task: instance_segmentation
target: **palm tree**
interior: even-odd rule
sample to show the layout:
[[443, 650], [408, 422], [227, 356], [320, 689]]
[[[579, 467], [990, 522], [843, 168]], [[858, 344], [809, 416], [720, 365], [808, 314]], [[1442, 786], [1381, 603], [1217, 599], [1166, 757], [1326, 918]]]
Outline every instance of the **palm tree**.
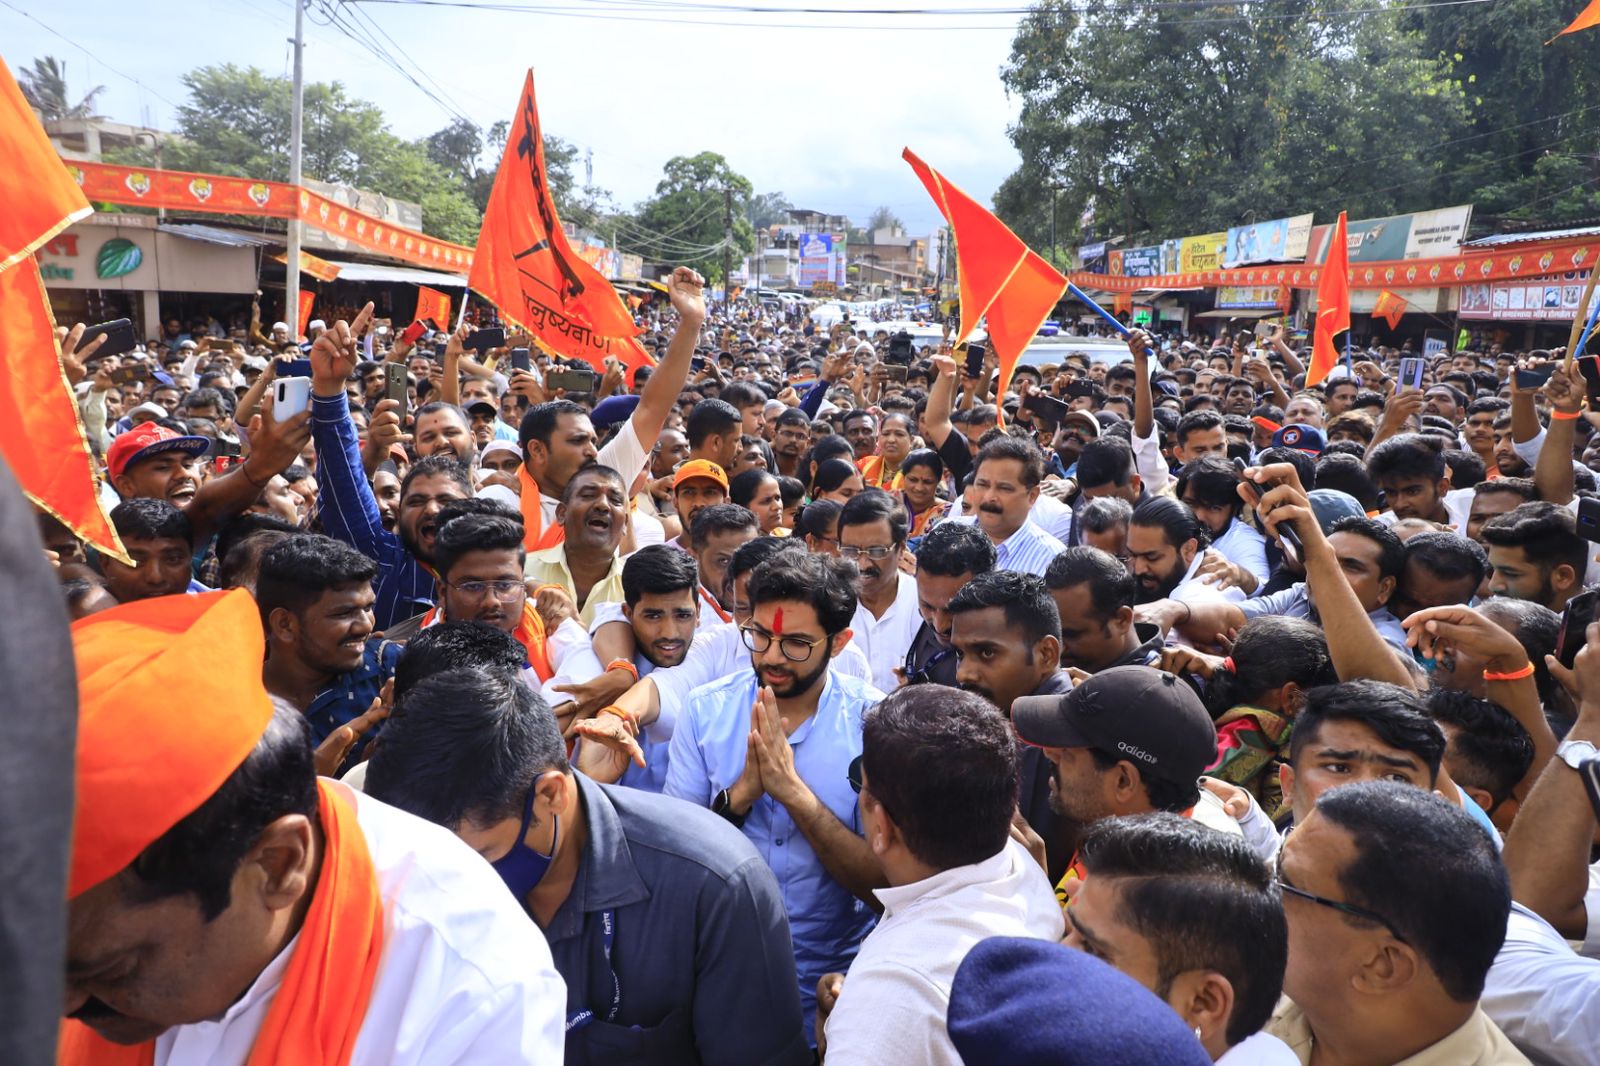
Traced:
[[95, 117], [94, 99], [105, 90], [105, 86], [96, 86], [83, 96], [77, 104], [70, 106], [64, 63], [52, 56], [34, 59], [32, 70], [21, 70], [19, 80], [23, 92], [30, 105], [39, 111], [45, 120], [66, 119], [83, 119]]

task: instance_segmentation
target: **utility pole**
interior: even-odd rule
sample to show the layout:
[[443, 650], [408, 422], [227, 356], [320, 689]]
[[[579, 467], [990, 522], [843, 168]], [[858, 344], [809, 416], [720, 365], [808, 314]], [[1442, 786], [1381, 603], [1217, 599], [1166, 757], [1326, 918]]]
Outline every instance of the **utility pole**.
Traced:
[[[295, 34], [293, 40], [293, 70], [289, 183], [294, 200], [290, 208], [298, 213], [298, 190], [302, 181], [303, 89], [303, 13], [305, 0], [295, 0]], [[298, 340], [303, 323], [298, 322], [300, 278], [301, 224], [296, 214], [291, 216], [288, 223], [285, 309], [283, 321], [288, 323], [290, 342]]]
[[942, 226], [938, 233], [939, 239], [937, 286], [938, 300], [943, 301], [945, 294], [946, 272], [946, 238], [947, 230]]
[[1057, 216], [1056, 212], [1057, 190], [1055, 186], [1050, 186], [1050, 244], [1051, 248], [1049, 257], [1053, 266], [1056, 259], [1057, 235]]
[[724, 267], [724, 286], [725, 312], [731, 312], [731, 274], [733, 242], [732, 186], [725, 186], [725, 233], [723, 263]]

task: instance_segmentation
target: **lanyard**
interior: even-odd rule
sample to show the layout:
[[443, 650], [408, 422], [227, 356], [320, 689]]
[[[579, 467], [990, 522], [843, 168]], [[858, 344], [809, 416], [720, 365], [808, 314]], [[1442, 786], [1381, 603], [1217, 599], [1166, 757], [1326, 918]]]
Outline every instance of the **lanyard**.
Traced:
[[[615, 929], [614, 911], [608, 909], [601, 914], [603, 946], [604, 957], [612, 985], [612, 994], [611, 1003], [604, 1020], [609, 1023], [615, 1020], [620, 1009], [620, 982], [611, 961]], [[567, 1033], [582, 1029], [596, 1020], [595, 1011], [585, 1008], [573, 1012], [566, 1018], [565, 1029]]]
[[699, 588], [700, 596], [707, 606], [711, 607], [718, 617], [724, 622], [728, 622], [732, 621], [732, 616], [720, 606], [712, 596], [702, 587]]

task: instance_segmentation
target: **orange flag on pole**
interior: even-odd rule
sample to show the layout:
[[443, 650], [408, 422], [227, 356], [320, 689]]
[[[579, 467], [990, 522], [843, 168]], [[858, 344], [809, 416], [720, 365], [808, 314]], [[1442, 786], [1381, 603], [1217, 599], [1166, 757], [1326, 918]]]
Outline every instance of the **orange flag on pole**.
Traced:
[[654, 363], [636, 339], [639, 330], [612, 285], [592, 266], [573, 251], [563, 231], [547, 183], [543, 141], [530, 70], [488, 202], [469, 279], [469, 287], [496, 305], [502, 317], [531, 334], [560, 356], [584, 360], [603, 372], [605, 358], [616, 358], [630, 369]]
[[0, 451], [29, 498], [98, 550], [126, 562], [126, 554], [99, 500], [94, 461], [80, 421], [76, 399], [60, 362], [54, 337], [55, 324], [33, 252], [93, 210], [54, 150], [6, 65], [0, 61], [0, 194], [0, 309]]
[[1591, 0], [1587, 7], [1579, 14], [1575, 20], [1553, 38], [1546, 42], [1547, 45], [1562, 36], [1595, 26], [1600, 25], [1600, 0]]
[[1391, 329], [1398, 329], [1403, 315], [1408, 307], [1408, 303], [1403, 296], [1388, 290], [1382, 290], [1379, 295], [1375, 304], [1373, 315], [1382, 317], [1388, 322]]
[[1316, 319], [1313, 336], [1313, 353], [1306, 377], [1307, 387], [1319, 384], [1339, 361], [1333, 337], [1350, 329], [1350, 304], [1348, 270], [1347, 223], [1346, 214], [1342, 211], [1328, 239], [1328, 246], [1318, 282]]
[[451, 296], [425, 286], [419, 286], [416, 311], [413, 320], [431, 319], [440, 330], [451, 330]]
[[958, 266], [961, 322], [956, 342], [964, 341], [986, 315], [989, 344], [999, 360], [998, 394], [1007, 389], [1019, 358], [1065, 290], [1068, 280], [1015, 235], [1004, 223], [906, 148], [902, 152], [954, 231]]
[[316, 297], [316, 293], [310, 289], [301, 289], [298, 295], [298, 316], [296, 320], [298, 328], [304, 333], [306, 326], [312, 319], [312, 313]]

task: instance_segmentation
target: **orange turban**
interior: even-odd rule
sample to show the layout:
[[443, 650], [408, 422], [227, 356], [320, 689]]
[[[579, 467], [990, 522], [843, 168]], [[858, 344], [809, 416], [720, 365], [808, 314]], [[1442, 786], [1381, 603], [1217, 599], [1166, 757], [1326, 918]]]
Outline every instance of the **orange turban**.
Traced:
[[73, 625], [79, 704], [76, 768], [76, 811], [68, 895], [74, 897], [124, 869], [148, 846], [210, 798], [256, 746], [273, 716], [273, 706], [262, 682], [264, 639], [256, 603], [246, 590], [197, 595], [178, 595], [139, 601], [87, 617]]

